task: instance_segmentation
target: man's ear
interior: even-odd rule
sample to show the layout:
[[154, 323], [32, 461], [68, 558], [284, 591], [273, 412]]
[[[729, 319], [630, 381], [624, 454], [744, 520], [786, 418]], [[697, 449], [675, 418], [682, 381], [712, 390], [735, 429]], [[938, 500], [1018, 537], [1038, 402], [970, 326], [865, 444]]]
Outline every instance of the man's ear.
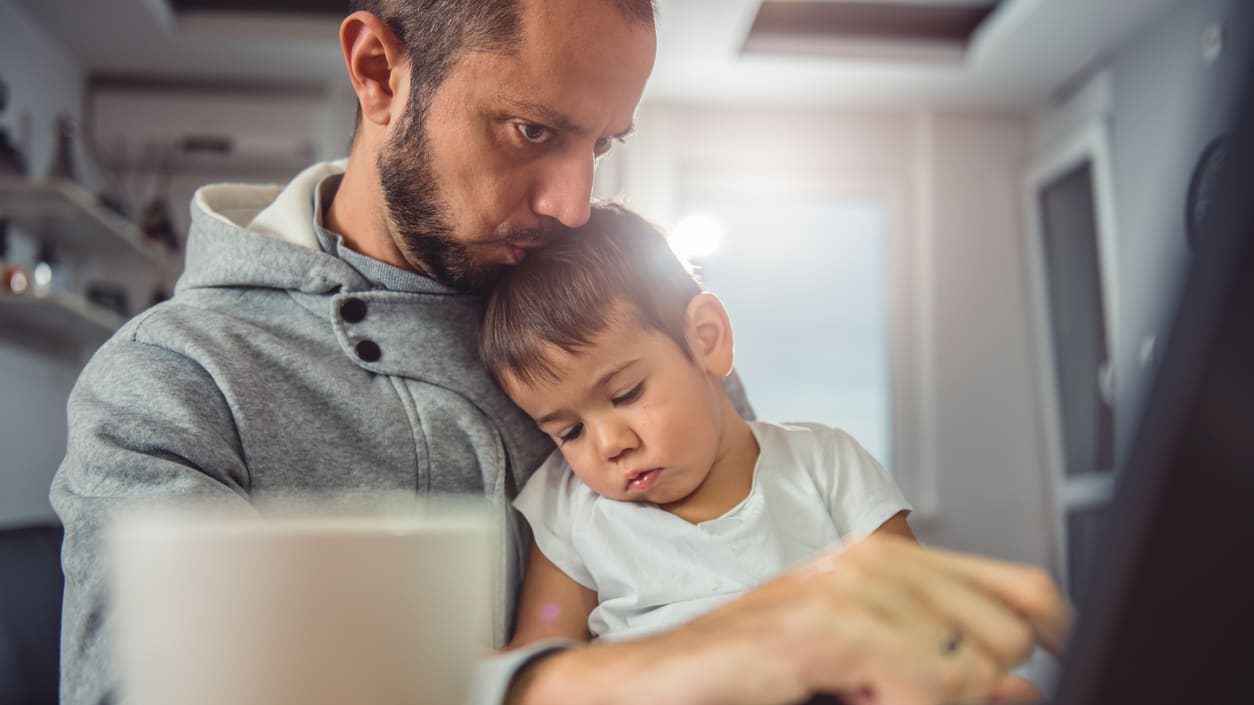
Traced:
[[686, 331], [690, 349], [698, 365], [711, 375], [721, 378], [730, 373], [734, 362], [733, 343], [733, 333], [729, 317], [721, 301], [712, 293], [702, 292], [690, 301], [685, 312]]
[[340, 27], [340, 43], [348, 74], [360, 105], [363, 120], [385, 127], [406, 107], [400, 101], [404, 91], [400, 82], [407, 76], [408, 57], [403, 44], [377, 15], [364, 11], [357, 11], [345, 18]]

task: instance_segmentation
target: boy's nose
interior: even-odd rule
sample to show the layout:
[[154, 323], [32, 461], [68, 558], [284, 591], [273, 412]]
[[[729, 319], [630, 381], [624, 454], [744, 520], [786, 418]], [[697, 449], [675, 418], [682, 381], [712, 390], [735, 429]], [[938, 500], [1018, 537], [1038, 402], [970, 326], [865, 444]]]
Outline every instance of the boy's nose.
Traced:
[[615, 462], [621, 459], [628, 452], [636, 448], [640, 442], [628, 424], [610, 422], [598, 424], [596, 428], [598, 449], [602, 458], [608, 462]]

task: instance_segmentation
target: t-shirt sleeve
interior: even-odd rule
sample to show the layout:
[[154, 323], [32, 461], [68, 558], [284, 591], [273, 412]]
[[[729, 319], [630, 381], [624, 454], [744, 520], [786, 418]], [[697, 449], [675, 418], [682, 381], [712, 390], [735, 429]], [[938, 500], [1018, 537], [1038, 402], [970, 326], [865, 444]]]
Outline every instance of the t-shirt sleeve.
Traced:
[[881, 464], [849, 434], [839, 429], [825, 427], [821, 432], [821, 462], [815, 464], [816, 484], [824, 494], [835, 527], [842, 537], [864, 536], [873, 532], [898, 513], [912, 511], [911, 507], [892, 478]]
[[596, 590], [596, 584], [574, 545], [574, 524], [592, 498], [591, 491], [579, 481], [559, 451], [554, 451], [528, 481], [514, 501], [514, 506], [526, 519], [531, 528], [537, 545], [542, 553], [569, 577], [588, 589]]

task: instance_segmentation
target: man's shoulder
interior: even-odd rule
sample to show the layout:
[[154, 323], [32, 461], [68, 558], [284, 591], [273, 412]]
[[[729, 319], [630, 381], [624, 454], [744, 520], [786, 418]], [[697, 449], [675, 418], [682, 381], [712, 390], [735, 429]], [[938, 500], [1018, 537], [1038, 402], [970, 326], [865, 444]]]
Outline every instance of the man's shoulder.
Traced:
[[167, 348], [175, 336], [171, 336], [168, 331], [172, 327], [183, 325], [194, 326], [199, 319], [191, 310], [180, 302], [167, 300], [142, 311], [121, 326], [95, 353], [93, 360], [101, 358], [123, 358], [142, 354], [147, 348]]
[[94, 354], [82, 373], [84, 378], [125, 376], [136, 378], [146, 374], [158, 376], [178, 367], [200, 367], [208, 370], [225, 365], [245, 365], [250, 358], [243, 357], [246, 348], [255, 347], [250, 341], [285, 337], [284, 330], [291, 328], [300, 308], [285, 292], [272, 290], [231, 290], [218, 292], [191, 291], [150, 307], [123, 324]]

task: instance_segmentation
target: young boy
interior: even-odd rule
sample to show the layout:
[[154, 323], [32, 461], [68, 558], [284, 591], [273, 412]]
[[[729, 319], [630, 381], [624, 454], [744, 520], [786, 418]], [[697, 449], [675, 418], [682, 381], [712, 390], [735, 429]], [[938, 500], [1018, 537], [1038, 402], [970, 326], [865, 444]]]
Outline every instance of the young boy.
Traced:
[[688, 621], [847, 538], [882, 531], [912, 536], [905, 519], [910, 507], [879, 463], [845, 432], [816, 424], [783, 425], [742, 420], [721, 384], [733, 367], [733, 337], [728, 315], [718, 299], [701, 288], [658, 231], [640, 217], [618, 206], [597, 206], [587, 226], [534, 253], [504, 277], [487, 305], [480, 346], [482, 358], [506, 392], [560, 446], [524, 487], [515, 503], [532, 527], [535, 538], [522, 591], [512, 647], [547, 638], [614, 639], [642, 636]]

